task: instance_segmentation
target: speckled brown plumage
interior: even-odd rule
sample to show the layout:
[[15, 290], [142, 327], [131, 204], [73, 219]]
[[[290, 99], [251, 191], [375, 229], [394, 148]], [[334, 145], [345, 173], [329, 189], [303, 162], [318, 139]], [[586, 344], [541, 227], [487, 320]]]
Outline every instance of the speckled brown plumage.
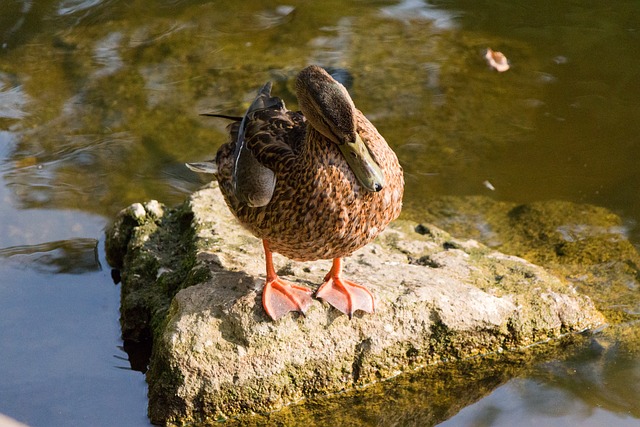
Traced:
[[359, 110], [355, 111], [358, 132], [383, 172], [386, 184], [380, 192], [372, 192], [364, 190], [335, 144], [312, 127], [300, 112], [287, 111], [283, 104], [279, 107], [255, 111], [248, 118], [245, 135], [248, 147], [261, 164], [274, 171], [276, 178], [274, 193], [269, 203], [262, 207], [250, 207], [242, 203], [235, 197], [232, 182], [233, 159], [240, 121], [229, 125], [230, 140], [218, 150], [216, 158], [220, 188], [231, 210], [241, 223], [257, 237], [269, 241], [270, 249], [292, 259], [302, 261], [336, 258], [346, 256], [373, 240], [401, 211], [404, 183], [401, 167], [396, 156], [376, 129]]

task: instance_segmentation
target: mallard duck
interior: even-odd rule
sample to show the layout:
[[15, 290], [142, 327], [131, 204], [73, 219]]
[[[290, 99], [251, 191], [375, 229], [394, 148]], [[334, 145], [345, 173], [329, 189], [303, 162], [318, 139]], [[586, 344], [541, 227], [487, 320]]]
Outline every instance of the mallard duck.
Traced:
[[314, 295], [351, 317], [356, 310], [374, 313], [374, 297], [366, 287], [342, 278], [342, 259], [374, 239], [401, 211], [404, 183], [402, 169], [395, 154], [368, 119], [356, 108], [345, 87], [335, 80], [322, 67], [310, 66], [298, 73], [295, 86], [301, 112], [288, 111], [280, 98], [271, 96], [271, 83], [265, 84], [243, 117], [213, 115], [233, 120], [228, 128], [231, 139], [218, 150], [214, 163], [193, 163], [187, 165], [195, 171], [215, 172], [223, 195], [231, 211], [246, 228], [263, 242], [266, 261], [266, 278], [262, 298], [264, 310], [272, 319], [277, 320], [291, 311], [304, 313], [312, 302], [312, 290], [279, 278], [274, 269], [272, 251], [297, 261], [333, 259], [332, 267]]

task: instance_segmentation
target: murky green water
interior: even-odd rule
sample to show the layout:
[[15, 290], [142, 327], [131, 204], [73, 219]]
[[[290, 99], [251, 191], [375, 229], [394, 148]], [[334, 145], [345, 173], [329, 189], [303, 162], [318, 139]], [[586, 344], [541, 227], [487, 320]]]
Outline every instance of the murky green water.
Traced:
[[[270, 79], [291, 109], [295, 106], [291, 77], [309, 62], [348, 71], [354, 100], [394, 147], [405, 169], [407, 185], [404, 216], [418, 220], [432, 198], [443, 195], [485, 195], [498, 200], [521, 202], [556, 199], [599, 204], [623, 216], [634, 244], [640, 245], [637, 223], [640, 218], [640, 138], [640, 3], [633, 0], [615, 2], [543, 1], [362, 1], [288, 2], [246, 1], [114, 0], [4, 0], [0, 6], [0, 274], [0, 411], [35, 426], [96, 425], [145, 426], [146, 392], [142, 375], [128, 370], [118, 337], [118, 288], [113, 285], [102, 251], [102, 229], [118, 210], [137, 200], [156, 199], [172, 205], [202, 184], [182, 163], [210, 157], [224, 138], [224, 122], [198, 117], [199, 111], [241, 113], [261, 83]], [[576, 425], [639, 425], [640, 367], [637, 346], [613, 341], [594, 353], [593, 346], [567, 361], [539, 365], [456, 414], [451, 412], [445, 425]], [[503, 74], [490, 70], [482, 57], [487, 46], [504, 52], [513, 67]], [[414, 425], [432, 420], [417, 415]], [[429, 399], [416, 388], [415, 399]]]

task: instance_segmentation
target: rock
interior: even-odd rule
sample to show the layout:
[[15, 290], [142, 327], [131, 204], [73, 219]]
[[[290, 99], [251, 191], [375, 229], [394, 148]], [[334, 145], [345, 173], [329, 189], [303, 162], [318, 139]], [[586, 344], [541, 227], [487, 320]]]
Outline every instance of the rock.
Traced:
[[483, 196], [462, 197], [444, 196], [431, 201], [428, 212], [423, 213], [426, 219], [458, 236], [465, 236], [477, 239], [496, 250], [519, 256], [544, 267], [555, 275], [573, 284], [580, 293], [587, 295], [594, 301], [595, 307], [606, 316], [608, 323], [618, 324], [637, 321], [640, 310], [640, 255], [629, 237], [633, 225], [625, 222], [617, 215], [603, 207], [553, 200], [520, 205], [515, 203], [499, 202]]
[[[224, 418], [273, 411], [305, 398], [352, 389], [429, 365], [522, 348], [570, 333], [598, 327], [606, 321], [587, 296], [579, 295], [570, 285], [524, 259], [499, 253], [475, 241], [455, 239], [435, 226], [400, 221], [391, 225], [377, 240], [346, 259], [344, 275], [369, 287], [376, 297], [376, 314], [356, 316], [351, 320], [326, 304], [316, 300], [305, 317], [290, 314], [277, 322], [271, 322], [261, 308], [261, 291], [265, 266], [260, 242], [243, 229], [231, 216], [218, 189], [213, 186], [195, 192], [184, 205], [170, 210], [149, 202], [141, 213], [138, 206], [123, 210], [107, 233], [108, 259], [122, 269], [122, 326], [124, 340], [153, 339], [153, 352], [148, 373], [150, 419], [158, 423], [209, 422]], [[275, 255], [276, 267], [286, 278], [316, 289], [330, 267], [330, 261], [297, 263]]]
[[7, 416], [0, 413], [0, 427], [27, 427], [27, 425], [19, 422]]

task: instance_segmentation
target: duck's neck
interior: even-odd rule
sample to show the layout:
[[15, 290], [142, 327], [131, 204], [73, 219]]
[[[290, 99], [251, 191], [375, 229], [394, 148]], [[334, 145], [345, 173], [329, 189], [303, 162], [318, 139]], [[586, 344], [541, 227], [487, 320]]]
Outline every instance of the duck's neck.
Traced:
[[342, 155], [335, 144], [310, 125], [307, 126], [305, 141], [300, 152], [301, 164], [306, 165], [316, 165], [321, 164], [325, 165], [334, 164], [342, 159]]

